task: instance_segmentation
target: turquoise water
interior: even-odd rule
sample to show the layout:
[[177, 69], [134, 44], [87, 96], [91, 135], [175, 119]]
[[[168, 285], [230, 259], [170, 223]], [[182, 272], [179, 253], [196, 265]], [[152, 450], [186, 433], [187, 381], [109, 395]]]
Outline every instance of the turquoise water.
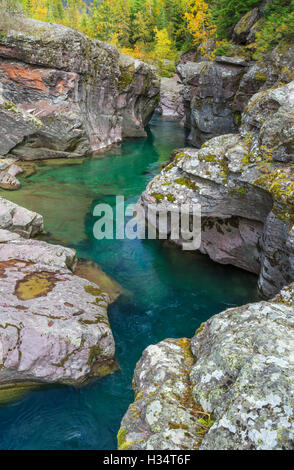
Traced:
[[190, 337], [203, 321], [228, 307], [249, 302], [256, 298], [256, 277], [235, 268], [216, 264], [201, 254], [183, 252], [159, 241], [95, 240], [92, 235], [92, 228], [95, 221], [92, 215], [93, 207], [99, 202], [106, 202], [114, 205], [116, 195], [124, 195], [127, 203], [136, 202], [140, 194], [154, 174], [159, 171], [160, 162], [165, 161], [174, 148], [185, 146], [184, 130], [174, 121], [155, 117], [151, 122], [148, 138], [126, 141], [121, 148], [114, 149], [89, 160], [66, 162], [62, 161], [39, 165], [36, 173], [24, 180], [22, 190], [12, 193], [5, 193], [5, 197], [44, 214], [49, 240], [53, 238], [76, 249], [79, 256], [92, 259], [121, 284], [126, 292], [109, 308], [109, 316], [116, 343], [116, 354], [122, 370], [83, 388], [61, 387], [29, 393], [20, 400], [0, 408], [0, 449], [116, 449], [116, 436], [122, 416], [133, 399], [131, 384], [134, 367], [145, 347], [169, 337]]

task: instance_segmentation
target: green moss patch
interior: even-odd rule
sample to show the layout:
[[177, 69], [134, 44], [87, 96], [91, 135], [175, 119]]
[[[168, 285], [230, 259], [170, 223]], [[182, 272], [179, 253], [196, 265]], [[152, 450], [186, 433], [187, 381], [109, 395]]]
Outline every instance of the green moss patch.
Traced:
[[277, 216], [283, 220], [293, 222], [294, 220], [294, 174], [293, 167], [285, 169], [283, 168], [277, 168], [272, 171], [264, 173], [255, 180], [254, 184], [267, 190], [272, 196], [274, 200], [274, 211]]
[[195, 191], [199, 190], [200, 188], [193, 182], [187, 178], [183, 178], [185, 177], [181, 178], [176, 178], [174, 182], [177, 184], [183, 185]]
[[134, 441], [127, 441], [126, 437], [128, 433], [129, 432], [125, 429], [121, 428], [118, 433], [117, 438], [118, 446], [118, 450], [129, 450]]
[[133, 64], [129, 65], [130, 66], [120, 68], [121, 73], [119, 78], [118, 81], [118, 87], [119, 91], [123, 91], [127, 89], [131, 84], [133, 84], [135, 79], [134, 66]]
[[165, 197], [163, 194], [154, 192], [153, 191], [152, 196], [155, 198], [157, 202], [161, 202]]
[[84, 285], [84, 290], [89, 294], [93, 296], [97, 297], [105, 293], [99, 288], [97, 288], [93, 286], [89, 285], [85, 286]]

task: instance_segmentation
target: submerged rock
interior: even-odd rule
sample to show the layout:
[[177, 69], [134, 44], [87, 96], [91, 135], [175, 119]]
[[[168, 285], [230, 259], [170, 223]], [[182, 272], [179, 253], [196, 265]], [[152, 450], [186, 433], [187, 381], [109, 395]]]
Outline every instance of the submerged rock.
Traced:
[[75, 270], [76, 275], [80, 277], [84, 278], [100, 286], [103, 291], [108, 294], [111, 303], [115, 302], [124, 291], [123, 287], [119, 285], [116, 281], [104, 272], [97, 264], [90, 260], [84, 259], [78, 259], [77, 266]]
[[[170, 209], [184, 204], [201, 203], [202, 221], [202, 239], [200, 251], [210, 256], [213, 260], [225, 264], [231, 264], [258, 274], [260, 291], [268, 298], [277, 293], [281, 288], [294, 280], [294, 254], [293, 235], [294, 213], [294, 173], [292, 169], [294, 129], [291, 108], [294, 82], [256, 95], [250, 101], [242, 119], [242, 135], [232, 134], [216, 137], [205, 143], [200, 150], [190, 149], [182, 149], [174, 154], [159, 176], [155, 177], [147, 187], [141, 198], [141, 202], [146, 208], [149, 203], [155, 203], [162, 208]], [[179, 239], [177, 243], [181, 245], [183, 240]]]
[[293, 323], [294, 301], [293, 283], [270, 302], [265, 301], [229, 309], [211, 318], [198, 329], [191, 340], [167, 340], [147, 348], [137, 365], [134, 376], [135, 401], [124, 416], [119, 433], [120, 448], [158, 450], [166, 449], [237, 450], [293, 449], [294, 426], [293, 421], [294, 399], [294, 334]]
[[88, 39], [79, 32], [60, 25], [22, 18], [12, 23], [0, 38], [0, 79], [2, 86], [2, 99], [0, 105], [0, 151], [3, 155], [10, 153], [25, 160], [79, 156], [88, 154], [120, 141], [124, 137], [145, 136], [144, 127], [148, 122], [158, 102], [159, 82], [152, 68], [148, 65], [120, 54], [116, 48], [102, 42]]

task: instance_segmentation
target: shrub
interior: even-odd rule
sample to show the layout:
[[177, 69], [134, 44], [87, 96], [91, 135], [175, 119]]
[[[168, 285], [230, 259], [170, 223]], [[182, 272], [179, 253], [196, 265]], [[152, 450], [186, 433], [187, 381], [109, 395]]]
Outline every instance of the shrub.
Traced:
[[253, 46], [255, 50], [254, 58], [261, 59], [263, 55], [269, 52], [283, 40], [286, 42], [294, 38], [294, 0], [273, 0], [265, 9], [265, 15], [264, 20], [260, 29], [256, 34], [256, 40]]
[[231, 29], [235, 26], [242, 16], [259, 4], [260, 4], [260, 0], [216, 0], [212, 9], [213, 18], [215, 23], [217, 27], [217, 33], [219, 38], [223, 39], [228, 37]]

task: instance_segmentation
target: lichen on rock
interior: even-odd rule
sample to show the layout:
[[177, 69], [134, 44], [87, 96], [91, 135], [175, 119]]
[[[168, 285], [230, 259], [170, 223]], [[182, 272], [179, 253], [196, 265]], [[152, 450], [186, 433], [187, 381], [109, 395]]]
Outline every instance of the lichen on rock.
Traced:
[[[294, 280], [294, 254], [293, 235], [294, 213], [293, 148], [294, 130], [292, 114], [294, 82], [254, 94], [242, 116], [241, 134], [231, 134], [215, 137], [204, 143], [199, 150], [189, 148], [174, 152], [162, 172], [151, 181], [141, 197], [141, 204], [146, 208], [150, 202], [166, 208], [183, 204], [201, 204], [202, 226], [200, 251], [208, 255], [215, 261], [225, 264], [231, 264], [255, 273], [259, 275], [259, 286], [261, 294], [268, 298], [278, 293], [281, 288]], [[181, 245], [182, 239], [174, 241]]]
[[120, 448], [152, 450], [177, 450], [181, 449], [220, 450], [272, 450], [293, 449], [294, 426], [293, 421], [294, 405], [293, 360], [294, 356], [293, 317], [294, 297], [293, 284], [282, 290], [275, 299], [229, 309], [211, 318], [198, 329], [192, 339], [167, 340], [146, 349], [137, 365], [134, 376], [135, 401], [130, 406], [122, 421], [119, 437]]
[[180, 450], [197, 448], [203, 437], [201, 420], [205, 414], [200, 407], [196, 406], [192, 399], [192, 390], [189, 375], [193, 362], [193, 358], [190, 348], [190, 341], [186, 338], [178, 340], [166, 340], [156, 345], [149, 346], [145, 351], [135, 370], [133, 385], [135, 392], [135, 401], [129, 408], [123, 419], [118, 436], [118, 446], [120, 450], [160, 450], [171, 449]]

